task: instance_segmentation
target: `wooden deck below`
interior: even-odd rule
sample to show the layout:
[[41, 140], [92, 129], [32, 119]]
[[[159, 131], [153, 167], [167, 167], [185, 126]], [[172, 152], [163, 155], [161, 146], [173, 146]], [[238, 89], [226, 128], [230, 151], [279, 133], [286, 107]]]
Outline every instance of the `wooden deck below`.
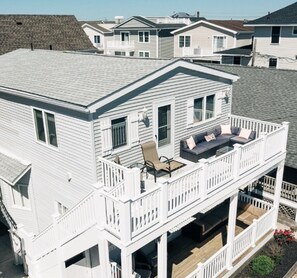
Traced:
[[[224, 226], [207, 239], [201, 243], [198, 243], [191, 239], [182, 235], [172, 241], [168, 243], [168, 277], [177, 278], [184, 278], [196, 269], [198, 263], [205, 261], [226, 244], [227, 234], [227, 228], [228, 227]], [[240, 233], [244, 228], [237, 225], [236, 230], [236, 235]]]

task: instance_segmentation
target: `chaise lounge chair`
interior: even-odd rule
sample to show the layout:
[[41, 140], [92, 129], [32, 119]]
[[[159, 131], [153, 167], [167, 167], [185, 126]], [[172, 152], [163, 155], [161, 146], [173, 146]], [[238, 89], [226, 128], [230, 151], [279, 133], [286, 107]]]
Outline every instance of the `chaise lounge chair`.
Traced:
[[[164, 156], [158, 157], [158, 155], [156, 147], [156, 143], [154, 141], [150, 141], [141, 145], [142, 150], [145, 164], [147, 168], [148, 169], [152, 169], [154, 174], [154, 179], [156, 183], [157, 174], [158, 172], [163, 171], [167, 172], [171, 178], [171, 172], [181, 167], [183, 164], [179, 162], [174, 160], [170, 160], [166, 157]], [[161, 160], [162, 158], [164, 161], [163, 163]]]

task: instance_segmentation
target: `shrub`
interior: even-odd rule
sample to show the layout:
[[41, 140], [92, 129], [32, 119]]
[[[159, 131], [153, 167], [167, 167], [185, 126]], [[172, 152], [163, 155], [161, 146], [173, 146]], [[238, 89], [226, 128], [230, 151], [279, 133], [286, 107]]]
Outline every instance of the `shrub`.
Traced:
[[273, 241], [275, 242], [269, 242], [271, 243], [267, 244], [266, 249], [264, 252], [264, 254], [272, 258], [275, 262], [275, 264], [279, 264], [281, 263], [283, 258], [285, 254], [285, 251], [282, 246], [280, 246], [277, 242]]
[[275, 262], [269, 257], [265, 255], [261, 255], [257, 257], [251, 262], [252, 268], [253, 273], [263, 276], [270, 274], [273, 270], [275, 266]]
[[292, 230], [285, 230], [279, 229], [281, 230], [276, 229], [274, 233], [274, 238], [278, 245], [283, 246], [285, 244], [287, 244], [294, 240], [295, 240], [294, 233], [295, 232], [291, 229]]

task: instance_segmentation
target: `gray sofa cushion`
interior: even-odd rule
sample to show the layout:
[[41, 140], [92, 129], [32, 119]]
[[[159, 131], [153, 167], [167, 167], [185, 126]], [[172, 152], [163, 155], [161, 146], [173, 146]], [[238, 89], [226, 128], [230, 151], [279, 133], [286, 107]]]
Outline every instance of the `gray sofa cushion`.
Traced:
[[207, 134], [207, 132], [203, 132], [199, 133], [193, 136], [194, 140], [196, 144], [196, 145], [201, 142], [205, 141], [205, 138], [204, 138]]

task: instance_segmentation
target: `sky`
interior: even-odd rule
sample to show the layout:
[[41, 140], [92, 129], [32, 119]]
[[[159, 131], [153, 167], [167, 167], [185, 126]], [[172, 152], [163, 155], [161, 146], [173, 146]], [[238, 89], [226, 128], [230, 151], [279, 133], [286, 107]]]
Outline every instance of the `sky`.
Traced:
[[78, 20], [112, 20], [116, 16], [123, 16], [127, 18], [134, 15], [153, 16], [160, 16], [171, 15], [176, 12], [186, 12], [193, 15], [196, 11], [200, 11], [200, 15], [209, 19], [254, 19], [266, 15], [268, 11], [272, 12], [295, 2], [291, 0], [211, 0], [134, 0], [45, 0], [0, 0], [0, 14], [68, 14], [75, 15]]

